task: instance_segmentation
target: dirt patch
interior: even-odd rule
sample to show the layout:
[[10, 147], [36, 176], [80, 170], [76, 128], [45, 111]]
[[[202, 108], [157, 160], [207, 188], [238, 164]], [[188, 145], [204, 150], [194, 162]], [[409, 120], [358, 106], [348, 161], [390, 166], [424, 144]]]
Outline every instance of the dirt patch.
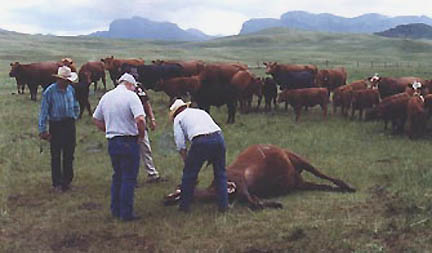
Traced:
[[50, 246], [52, 250], [56, 252], [60, 252], [63, 249], [70, 249], [82, 251], [87, 251], [90, 245], [90, 239], [88, 235], [84, 235], [76, 233], [65, 234], [60, 240], [57, 240]]
[[78, 208], [78, 209], [85, 210], [100, 210], [102, 209], [102, 205], [97, 203], [91, 202], [84, 202], [86, 203], [82, 203]]

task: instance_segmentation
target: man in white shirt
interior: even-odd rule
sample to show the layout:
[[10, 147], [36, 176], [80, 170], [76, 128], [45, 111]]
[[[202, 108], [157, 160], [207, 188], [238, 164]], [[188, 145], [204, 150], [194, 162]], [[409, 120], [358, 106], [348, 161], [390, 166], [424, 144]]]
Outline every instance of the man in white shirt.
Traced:
[[127, 73], [120, 77], [118, 86], [114, 89], [106, 93], [101, 99], [93, 115], [94, 122], [99, 129], [105, 132], [108, 140], [108, 151], [111, 159], [114, 172], [112, 177], [111, 194], [111, 212], [113, 216], [119, 218], [124, 221], [129, 221], [139, 219], [133, 212], [134, 192], [136, 184], [140, 158], [140, 150], [138, 141], [144, 138], [145, 134], [145, 113], [140, 100], [134, 92], [136, 83], [135, 79], [131, 75]]
[[[181, 190], [181, 197], [179, 211], [188, 212], [193, 195], [194, 189], [199, 172], [204, 162], [208, 161], [213, 164], [214, 175], [218, 198], [219, 211], [224, 212], [228, 206], [227, 181], [225, 163], [225, 144], [220, 127], [216, 124], [208, 113], [202, 110], [188, 107], [190, 103], [186, 103], [180, 99], [176, 99], [170, 108], [170, 117], [173, 121], [174, 135], [176, 145], [185, 165], [183, 171]], [[191, 142], [190, 150], [187, 153], [186, 140]]]

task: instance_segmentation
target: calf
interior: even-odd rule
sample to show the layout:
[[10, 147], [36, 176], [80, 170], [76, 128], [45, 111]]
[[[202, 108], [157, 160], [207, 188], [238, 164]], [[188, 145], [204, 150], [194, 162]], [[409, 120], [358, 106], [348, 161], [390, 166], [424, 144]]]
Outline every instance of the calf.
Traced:
[[284, 90], [280, 95], [279, 94], [278, 103], [285, 102], [289, 103], [294, 109], [296, 116], [295, 120], [298, 121], [300, 117], [301, 111], [302, 106], [311, 106], [320, 105], [322, 109], [323, 113], [323, 117], [326, 118], [327, 114], [327, 106], [329, 101], [328, 94], [328, 90], [325, 88], [307, 88], [305, 89]]
[[[228, 166], [226, 171], [228, 184], [228, 191], [230, 199], [235, 198], [242, 200], [247, 201], [252, 209], [261, 209], [266, 207], [277, 208], [281, 208], [282, 204], [275, 202], [270, 202], [262, 201], [259, 197], [268, 197], [286, 194], [296, 190], [309, 190], [339, 192], [355, 192], [356, 190], [343, 181], [326, 175], [317, 168], [312, 165], [305, 159], [289, 150], [272, 145], [267, 145], [259, 144], [250, 146], [245, 150]], [[215, 185], [213, 181], [210, 186], [205, 190], [194, 189], [194, 199], [205, 200], [213, 200], [217, 197]], [[335, 186], [304, 181], [301, 175], [303, 170], [307, 171], [320, 178], [332, 182]], [[178, 187], [175, 192], [166, 196], [164, 201], [166, 205], [179, 203], [181, 192]]]
[[80, 83], [81, 82], [86, 82], [90, 85], [92, 83], [94, 83], [94, 90], [96, 93], [97, 87], [97, 83], [101, 78], [104, 88], [105, 91], [106, 89], [106, 84], [105, 67], [103, 62], [99, 61], [95, 61], [93, 62], [88, 62], [81, 66], [81, 67], [78, 74]]
[[350, 84], [341, 86], [335, 89], [333, 95], [333, 113], [336, 113], [337, 109], [337, 107], [341, 107], [341, 111], [342, 115], [347, 116], [348, 114], [348, 110], [351, 106], [352, 98], [352, 93], [353, 91], [362, 90], [367, 88], [367, 84], [366, 81], [362, 80], [358, 80], [351, 83]]
[[361, 90], [353, 90], [352, 93], [352, 100], [351, 104], [352, 108], [351, 118], [353, 119], [355, 115], [355, 111], [358, 110], [359, 112], [359, 119], [361, 120], [363, 116], [363, 110], [366, 109], [372, 108], [378, 105], [380, 97], [379, 92], [377, 89], [365, 89]]

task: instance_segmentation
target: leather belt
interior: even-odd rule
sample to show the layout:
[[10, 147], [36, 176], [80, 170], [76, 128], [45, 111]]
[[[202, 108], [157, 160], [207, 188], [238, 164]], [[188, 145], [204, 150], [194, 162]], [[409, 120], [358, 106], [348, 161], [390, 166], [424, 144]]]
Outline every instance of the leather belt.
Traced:
[[220, 133], [220, 131], [218, 131], [214, 132], [205, 134], [200, 134], [196, 136], [194, 136], [192, 140], [195, 140], [202, 137], [206, 137], [215, 135]]
[[130, 135], [125, 135], [127, 136], [116, 136], [112, 138], [109, 139], [112, 140], [117, 139], [130, 140], [137, 140], [139, 136], [138, 135], [134, 136]]

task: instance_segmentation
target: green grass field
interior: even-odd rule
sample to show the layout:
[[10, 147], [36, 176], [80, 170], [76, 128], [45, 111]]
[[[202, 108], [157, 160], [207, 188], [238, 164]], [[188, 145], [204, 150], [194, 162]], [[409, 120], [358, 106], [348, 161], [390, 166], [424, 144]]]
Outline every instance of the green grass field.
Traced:
[[[162, 175], [170, 180], [159, 184], [145, 184], [146, 175], [142, 169], [139, 178], [140, 187], [135, 192], [135, 211], [145, 218], [133, 223], [125, 223], [112, 219], [109, 212], [110, 186], [112, 170], [103, 133], [98, 132], [86, 112], [77, 124], [74, 189], [66, 193], [55, 193], [51, 191], [49, 143], [39, 141], [37, 130], [40, 94], [36, 103], [29, 100], [28, 89], [24, 95], [10, 95], [16, 91], [15, 80], [8, 77], [9, 63], [15, 61], [25, 63], [58, 59], [65, 56], [72, 57], [78, 64], [112, 55], [119, 57], [141, 57], [148, 62], [154, 59], [201, 59], [207, 61], [239, 61], [253, 66], [262, 65], [262, 61], [277, 61], [285, 63], [315, 63], [320, 68], [342, 66], [347, 68], [350, 81], [363, 78], [377, 72], [384, 76], [417, 76], [432, 79], [432, 42], [380, 38], [376, 36], [303, 32], [284, 29], [274, 29], [253, 35], [235, 36], [202, 43], [173, 43], [132, 40], [114, 40], [80, 37], [55, 37], [0, 34], [0, 252], [215, 252], [432, 252], [432, 162], [430, 136], [414, 141], [405, 136], [395, 136], [383, 131], [383, 123], [353, 121], [330, 113], [327, 120], [323, 120], [320, 109], [315, 108], [304, 114], [300, 122], [295, 124], [292, 109], [270, 113], [238, 114], [234, 125], [225, 124], [227, 116], [226, 107], [212, 108], [211, 114], [223, 129], [227, 147], [227, 163], [231, 162], [244, 148], [257, 143], [269, 143], [290, 149], [306, 158], [329, 175], [342, 179], [358, 189], [354, 194], [315, 192], [296, 192], [273, 199], [283, 203], [284, 209], [253, 212], [243, 203], [236, 202], [227, 214], [219, 214], [214, 203], [194, 203], [191, 214], [179, 214], [175, 207], [163, 207], [162, 197], [173, 190], [180, 180], [182, 163], [174, 147], [172, 125], [168, 118], [168, 98], [164, 94], [151, 92], [152, 104], [159, 124], [157, 130], [150, 133], [155, 162]], [[212, 178], [212, 168], [201, 169], [199, 187], [207, 187]], [[90, 97], [93, 109], [102, 95], [101, 91]], [[306, 180], [320, 181], [305, 172]], [[252, 69], [258, 75], [264, 75], [264, 69]]]

